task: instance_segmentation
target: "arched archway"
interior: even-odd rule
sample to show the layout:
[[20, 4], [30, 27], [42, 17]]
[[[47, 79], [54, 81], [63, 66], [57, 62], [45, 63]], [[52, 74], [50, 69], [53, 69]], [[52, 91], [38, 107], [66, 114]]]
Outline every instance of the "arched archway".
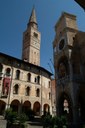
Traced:
[[66, 116], [68, 121], [71, 122], [73, 119], [73, 115], [72, 106], [73, 106], [71, 98], [67, 93], [64, 92], [59, 96], [58, 101], [58, 105], [57, 103], [58, 107], [57, 105], [58, 114], [59, 116], [64, 115]]
[[57, 67], [58, 71], [58, 78], [62, 78], [68, 75], [69, 75], [69, 67], [68, 60], [67, 56], [62, 56], [58, 61]]
[[17, 100], [13, 100], [11, 103], [10, 107], [11, 107], [13, 111], [18, 112], [19, 110], [20, 102]]
[[43, 108], [44, 112], [44, 115], [46, 115], [46, 113], [50, 113], [50, 106], [48, 104], [44, 104]]
[[3, 115], [5, 110], [6, 104], [4, 101], [0, 100], [0, 115]]
[[31, 102], [30, 101], [26, 101], [23, 103], [22, 110], [25, 114], [26, 113], [31, 109]]
[[39, 117], [40, 113], [40, 104], [37, 100], [34, 104], [33, 109], [35, 113], [35, 115], [38, 115]]

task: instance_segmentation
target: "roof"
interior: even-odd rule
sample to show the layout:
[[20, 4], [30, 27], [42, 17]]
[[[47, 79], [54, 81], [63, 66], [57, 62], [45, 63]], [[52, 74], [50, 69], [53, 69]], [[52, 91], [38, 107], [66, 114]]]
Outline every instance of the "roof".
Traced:
[[37, 24], [36, 15], [34, 7], [33, 7], [31, 15], [29, 21], [29, 23], [33, 23]]
[[75, 0], [81, 7], [85, 10], [85, 0]]
[[[40, 69], [38, 70], [41, 71], [42, 73], [42, 71], [50, 75], [51, 76], [53, 74], [44, 68], [40, 66], [35, 65], [28, 62], [26, 62], [22, 60], [11, 56], [0, 52], [0, 56], [1, 56], [5, 58], [5, 59], [10, 58], [8, 59], [12, 62], [9, 64], [12, 65], [11, 63], [13, 63], [14, 60], [16, 62], [17, 61], [20, 65], [19, 64], [19, 68], [21, 64], [24, 65], [24, 69], [26, 70], [26, 67], [32, 67], [36, 69]], [[3, 60], [5, 64], [6, 62], [7, 64], [6, 60], [5, 62], [3, 58], [2, 62]], [[0, 58], [0, 62], [1, 64], [1, 57]], [[13, 65], [13, 66], [17, 66], [15, 65]], [[31, 69], [30, 68], [30, 70], [31, 70]]]

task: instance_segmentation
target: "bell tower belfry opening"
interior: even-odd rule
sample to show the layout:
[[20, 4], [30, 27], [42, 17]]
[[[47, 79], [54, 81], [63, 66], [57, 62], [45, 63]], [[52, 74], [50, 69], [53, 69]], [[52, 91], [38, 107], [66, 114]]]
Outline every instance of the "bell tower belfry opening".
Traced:
[[38, 30], [38, 26], [36, 18], [36, 15], [34, 7], [33, 7], [31, 15], [29, 19], [29, 22], [28, 22], [26, 31], [23, 33], [23, 45], [22, 54], [22, 58], [23, 60], [33, 64], [36, 65], [40, 65], [40, 47], [41, 35], [39, 31]]
[[[53, 43], [54, 61], [55, 75], [57, 83], [56, 88], [57, 88], [56, 95], [56, 103], [57, 115], [65, 115], [68, 117], [68, 121], [75, 123], [76, 123], [79, 121], [80, 115], [78, 104], [78, 93], [80, 92], [79, 88], [81, 88], [82, 84], [82, 80], [78, 81], [76, 80], [80, 78], [81, 74], [80, 74], [81, 72], [79, 64], [80, 58], [79, 60], [80, 55], [78, 55], [77, 56], [76, 50], [77, 52], [79, 47], [77, 45], [77, 51], [74, 47], [75, 43], [76, 34], [77, 36], [79, 32], [77, 27], [76, 20], [76, 16], [65, 12], [63, 12], [56, 25], [55, 26], [55, 31], [56, 33], [55, 38]], [[84, 113], [85, 113], [85, 110], [83, 109], [80, 111]], [[76, 70], [76, 75], [74, 75], [74, 70]], [[84, 115], [83, 115], [80, 116], [83, 118], [85, 117]], [[74, 68], [75, 63], [75, 61], [77, 65]], [[85, 102], [83, 99], [83, 103], [85, 104]], [[81, 37], [84, 35], [81, 33], [82, 36]], [[77, 40], [76, 44], [77, 44], [78, 40]], [[72, 59], [75, 58], [74, 60]], [[73, 51], [74, 48], [74, 52]], [[77, 53], [79, 54], [79, 52]], [[76, 54], [74, 54], [75, 52]], [[82, 108], [84, 107], [80, 107]], [[77, 79], [76, 78], [77, 76]]]

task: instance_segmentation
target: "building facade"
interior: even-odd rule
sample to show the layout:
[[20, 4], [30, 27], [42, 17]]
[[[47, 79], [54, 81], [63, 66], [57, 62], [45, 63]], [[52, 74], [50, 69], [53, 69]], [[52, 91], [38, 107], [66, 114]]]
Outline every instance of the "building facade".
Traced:
[[51, 82], [51, 96], [52, 100], [51, 98], [52, 104], [52, 115], [55, 116], [56, 114], [56, 85], [55, 81], [56, 83], [55, 79], [52, 79]]
[[52, 115], [51, 94], [51, 76], [52, 74], [48, 71], [40, 66], [40, 42], [41, 38], [40, 33], [38, 30], [38, 25], [36, 19], [35, 9], [33, 8], [26, 30], [23, 34], [23, 41], [22, 56], [22, 60], [21, 60], [5, 54], [4, 53], [0, 53], [0, 115], [3, 115], [5, 110], [5, 109], [10, 107], [15, 111], [19, 113], [21, 110], [26, 113], [29, 109], [32, 109], [35, 113], [35, 115], [39, 115], [39, 116], [45, 113], [46, 112], [50, 112]]
[[56, 33], [55, 38], [53, 43], [54, 55], [54, 60], [55, 74], [57, 83], [56, 88], [56, 103], [57, 115], [61, 115], [66, 114], [67, 118], [68, 116], [68, 121], [76, 123], [81, 122], [85, 122], [85, 82], [84, 78], [85, 74], [85, 69], [84, 65], [85, 57], [84, 53], [85, 47], [85, 33], [83, 32], [78, 31], [78, 30], [76, 22], [76, 16], [65, 12], [64, 11], [56, 24], [55, 29]]

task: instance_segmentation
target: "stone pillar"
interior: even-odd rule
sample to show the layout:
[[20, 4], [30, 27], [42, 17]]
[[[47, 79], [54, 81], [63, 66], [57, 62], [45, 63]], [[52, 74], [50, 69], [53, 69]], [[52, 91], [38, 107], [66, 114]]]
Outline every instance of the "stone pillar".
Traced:
[[34, 103], [32, 101], [31, 104], [31, 109], [33, 110]]
[[10, 104], [6, 104], [5, 110], [10, 108]]
[[22, 112], [22, 106], [21, 102], [18, 106], [18, 114], [21, 114]]
[[44, 113], [43, 106], [41, 103], [40, 112], [41, 117]]
[[79, 122], [79, 113], [78, 106], [74, 105], [73, 106], [73, 122], [74, 126], [77, 126]]

